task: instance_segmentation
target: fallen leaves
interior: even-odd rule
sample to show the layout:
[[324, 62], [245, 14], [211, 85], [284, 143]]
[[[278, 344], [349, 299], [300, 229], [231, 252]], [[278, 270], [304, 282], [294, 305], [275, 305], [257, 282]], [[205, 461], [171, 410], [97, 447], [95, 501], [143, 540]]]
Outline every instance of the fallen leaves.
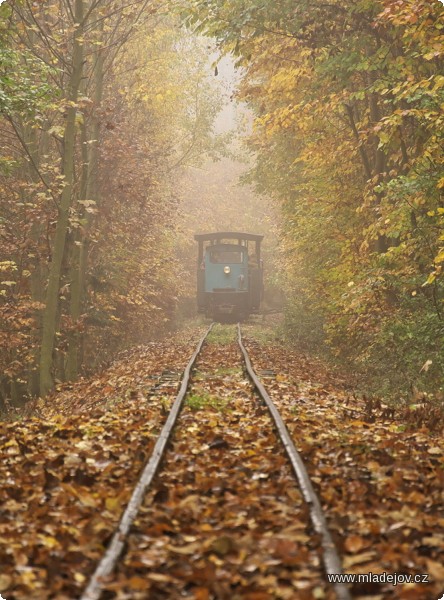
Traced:
[[[118, 598], [172, 598], [180, 596], [201, 599], [268, 598], [297, 599], [330, 598], [321, 572], [318, 542], [307, 528], [307, 510], [274, 434], [267, 414], [257, 402], [239, 367], [225, 366], [238, 358], [236, 346], [208, 346], [194, 379], [195, 402], [184, 410], [170, 455], [135, 524], [124, 564], [106, 588]], [[47, 407], [39, 406], [45, 417], [0, 424], [1, 521], [0, 526], [0, 592], [5, 598], [45, 600], [55, 596], [61, 600], [78, 597], [116, 525], [141, 468], [147, 458], [178, 385], [171, 372], [179, 372], [188, 359], [192, 343], [170, 347], [165, 343], [130, 352], [91, 382], [85, 381], [62, 388]], [[366, 421], [364, 405], [350, 400], [323, 367], [282, 347], [249, 343], [255, 367], [280, 374], [278, 383], [268, 374], [265, 383], [283, 415], [316, 485], [349, 573], [430, 573], [430, 583], [405, 586], [355, 586], [355, 596], [382, 593], [384, 598], [435, 600], [442, 592], [444, 543], [442, 509], [442, 450], [439, 438], [424, 428], [404, 432], [394, 420]]]
[[351, 535], [345, 539], [344, 546], [347, 551], [353, 554], [357, 553], [364, 547], [369, 545], [368, 542], [358, 535]]
[[[311, 600], [315, 589], [322, 589], [326, 598], [333, 598], [323, 578], [317, 536], [313, 536], [309, 524], [308, 512], [267, 413], [257, 414], [257, 398], [243, 372], [240, 354], [236, 344], [208, 344], [199, 360], [188, 404], [181, 415], [172, 445], [166, 457], [153, 489], [149, 492], [128, 542], [128, 550], [108, 589], [116, 590], [119, 583], [122, 599], [128, 592], [128, 580], [137, 573], [149, 578], [152, 573], [157, 574], [149, 593], [151, 598], [216, 598], [220, 600], [280, 598], [291, 600], [296, 597], [294, 581], [298, 583], [298, 598]], [[221, 371], [229, 364], [229, 372]]]
[[[0, 508], [2, 515], [0, 526], [0, 590], [5, 598], [19, 600], [44, 600], [48, 598], [71, 599], [79, 596], [88, 577], [115, 527], [128, 500], [140, 470], [149, 455], [165, 415], [164, 408], [175, 398], [178, 382], [162, 377], [163, 372], [172, 368], [180, 372], [188, 361], [195, 339], [200, 332], [195, 332], [180, 344], [166, 341], [125, 353], [107, 370], [88, 381], [65, 385], [43, 405], [39, 403], [38, 410], [41, 417], [14, 422], [0, 423]], [[129, 586], [140, 591], [148, 589], [147, 584], [133, 579]]]
[[11, 576], [7, 575], [0, 575], [0, 592], [3, 592], [7, 590], [11, 585], [13, 580]]
[[[429, 429], [423, 425], [414, 430], [404, 427], [402, 422], [389, 418], [367, 419], [366, 404], [350, 397], [319, 361], [309, 359], [280, 344], [261, 345], [250, 338], [247, 344], [255, 370], [259, 372], [272, 366], [281, 376], [276, 383], [273, 377], [264, 379], [264, 384], [278, 407], [304, 458], [312, 479], [315, 483], [343, 557], [344, 568], [351, 573], [430, 573], [430, 584], [381, 585], [366, 588], [364, 584], [355, 584], [353, 591], [356, 595], [380, 592], [384, 598], [435, 600], [442, 594], [444, 575], [440, 567], [444, 562], [444, 552], [441, 533], [444, 523], [442, 515], [443, 453], [439, 428]], [[255, 328], [247, 325], [246, 329], [254, 336]]]

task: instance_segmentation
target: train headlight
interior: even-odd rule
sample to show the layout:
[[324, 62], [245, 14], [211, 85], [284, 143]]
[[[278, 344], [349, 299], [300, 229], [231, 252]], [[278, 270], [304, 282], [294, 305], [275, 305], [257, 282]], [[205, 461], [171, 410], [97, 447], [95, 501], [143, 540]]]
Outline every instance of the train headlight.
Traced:
[[230, 266], [229, 267], [228, 265], [224, 267], [224, 273], [227, 275], [229, 275], [231, 271]]

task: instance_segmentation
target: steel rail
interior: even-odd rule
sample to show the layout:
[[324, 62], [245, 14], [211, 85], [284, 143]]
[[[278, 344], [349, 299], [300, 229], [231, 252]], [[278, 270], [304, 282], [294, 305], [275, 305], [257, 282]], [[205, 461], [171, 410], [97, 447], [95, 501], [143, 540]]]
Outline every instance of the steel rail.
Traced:
[[204, 335], [200, 340], [194, 352], [185, 369], [180, 388], [167, 419], [160, 433], [150, 457], [141, 475], [108, 547], [90, 579], [88, 585], [79, 600], [99, 600], [103, 590], [104, 579], [112, 573], [122, 552], [126, 538], [140, 508], [147, 490], [151, 483], [157, 471], [177, 420], [187, 392], [192, 369], [206, 339], [213, 327], [213, 322]]
[[[315, 530], [321, 537], [324, 567], [327, 575], [335, 575], [343, 573], [340, 557], [328, 528], [326, 519], [319, 499], [314, 489], [302, 459], [291, 438], [290, 434], [275, 405], [253, 369], [248, 353], [243, 344], [240, 324], [238, 324], [238, 343], [244, 358], [247, 373], [257, 391], [264, 401], [273, 420], [297, 479], [304, 498], [309, 507], [311, 520]], [[347, 586], [342, 583], [331, 583], [338, 600], [351, 600], [352, 597]]]

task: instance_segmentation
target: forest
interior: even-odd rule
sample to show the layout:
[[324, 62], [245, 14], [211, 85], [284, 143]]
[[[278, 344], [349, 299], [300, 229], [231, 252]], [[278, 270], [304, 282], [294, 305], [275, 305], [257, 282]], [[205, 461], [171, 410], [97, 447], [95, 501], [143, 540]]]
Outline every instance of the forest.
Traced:
[[[174, 327], [182, 296], [193, 295], [190, 273], [177, 249], [190, 248], [191, 232], [183, 217], [189, 169], [211, 163], [216, 174], [236, 167], [224, 161], [231, 151], [225, 135], [215, 132], [214, 122], [225, 101], [208, 54], [233, 56], [239, 75], [234, 100], [247, 108], [252, 124], [241, 137], [248, 164], [240, 178], [254, 200], [231, 201], [231, 217], [251, 228], [255, 221], [244, 217], [271, 202], [277, 240], [268, 280], [285, 296], [285, 333], [293, 345], [322, 354], [355, 376], [357, 388], [398, 400], [423, 396], [442, 401], [443, 345], [444, 180], [442, 147], [444, 87], [443, 62], [443, 6], [439, 0], [354, 0], [325, 2], [244, 0], [114, 2], [56, 0], [45, 2], [4, 2], [0, 8], [1, 211], [0, 216], [1, 403], [15, 406], [52, 391], [55, 382], [75, 380], [80, 373], [90, 373], [122, 350]], [[216, 193], [207, 192], [201, 223], [195, 215], [191, 225], [201, 230], [212, 226], [211, 215], [222, 215]]]
[[437, 600], [444, 589], [443, 481], [444, 353], [444, 3], [437, 0], [0, 0], [0, 521], [0, 600], [378, 600]]
[[443, 186], [443, 5], [438, 1], [280, 2], [194, 2], [195, 11], [187, 20], [218, 40], [223, 49], [233, 52], [244, 72], [238, 96], [251, 107], [255, 116], [254, 129], [248, 143], [257, 160], [249, 176], [258, 191], [273, 198], [283, 217], [281, 232], [281, 266], [287, 298], [287, 320], [293, 341], [312, 350], [326, 344], [335, 358], [348, 369], [356, 372], [361, 383], [382, 395], [405, 397], [420, 390], [437, 393], [442, 401], [443, 365]]

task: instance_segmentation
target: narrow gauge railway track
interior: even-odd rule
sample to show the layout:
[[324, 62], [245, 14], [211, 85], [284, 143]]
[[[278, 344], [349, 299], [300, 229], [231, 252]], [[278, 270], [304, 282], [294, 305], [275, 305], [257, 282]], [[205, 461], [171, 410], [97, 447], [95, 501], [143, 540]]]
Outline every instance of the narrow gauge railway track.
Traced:
[[[341, 573], [341, 563], [328, 529], [322, 509], [302, 461], [276, 408], [254, 371], [242, 341], [240, 325], [237, 329], [237, 344], [217, 345], [216, 354], [212, 344], [204, 345], [212, 329], [212, 324], [200, 341], [185, 370], [179, 392], [153, 450], [120, 521], [119, 525], [80, 600], [98, 600], [102, 598], [187, 598], [228, 600], [277, 598], [302, 599], [315, 597], [344, 600], [352, 598], [344, 584], [327, 584], [325, 574]], [[197, 417], [193, 410], [203, 397], [219, 405], [207, 415]], [[229, 386], [230, 399], [208, 395], [207, 388], [218, 391]], [[190, 407], [180, 415], [180, 425], [175, 426], [188, 393]], [[217, 465], [222, 464], [232, 476], [228, 479]], [[279, 591], [274, 596], [270, 592], [278, 582]], [[192, 386], [191, 374], [198, 360]], [[132, 591], [124, 592], [126, 583]], [[244, 370], [251, 381], [245, 379]], [[269, 416], [263, 408], [265, 402]]]

